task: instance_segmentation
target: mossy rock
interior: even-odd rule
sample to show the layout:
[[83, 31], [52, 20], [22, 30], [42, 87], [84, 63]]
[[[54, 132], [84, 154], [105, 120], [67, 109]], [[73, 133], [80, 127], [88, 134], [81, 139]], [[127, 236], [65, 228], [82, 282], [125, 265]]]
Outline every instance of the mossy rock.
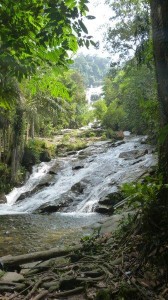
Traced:
[[41, 152], [40, 155], [40, 161], [43, 162], [48, 162], [52, 159], [51, 158], [49, 151], [45, 150]]
[[29, 170], [29, 167], [33, 165], [34, 165], [39, 162], [38, 159], [37, 155], [34, 153], [33, 153], [32, 149], [30, 149], [26, 147], [25, 147], [23, 156], [22, 161], [22, 166], [23, 166], [27, 169]]

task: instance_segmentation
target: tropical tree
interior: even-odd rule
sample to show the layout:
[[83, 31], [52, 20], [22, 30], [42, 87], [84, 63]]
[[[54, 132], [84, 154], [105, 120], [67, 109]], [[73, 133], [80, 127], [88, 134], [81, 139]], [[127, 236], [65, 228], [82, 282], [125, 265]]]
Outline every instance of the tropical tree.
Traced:
[[151, 30], [150, 7], [148, 1], [144, 0], [134, 0], [136, 1], [128, 0], [106, 0], [106, 3], [111, 7], [112, 11], [112, 15], [107, 32], [105, 35], [106, 41], [106, 47], [110, 53], [114, 54], [112, 57], [112, 62], [115, 66], [117, 59], [117, 63], [120, 64], [127, 59], [127, 60], [134, 56], [136, 56], [138, 63], [146, 62], [147, 63], [152, 60]]
[[93, 104], [94, 111], [94, 115], [97, 120], [102, 122], [104, 118], [107, 111], [107, 107], [106, 103], [104, 99], [100, 99], [96, 101]]
[[[0, 39], [0, 106], [7, 111], [13, 117], [11, 125], [12, 131], [10, 148], [12, 149], [11, 154], [12, 181], [16, 176], [23, 147], [22, 144], [24, 128], [24, 120], [26, 100], [17, 81], [30, 76], [40, 70], [43, 75], [46, 69], [46, 65], [56, 69], [58, 73], [58, 68], [65, 68], [71, 61], [71, 54], [77, 51], [79, 46], [84, 46], [89, 47], [89, 43], [93, 43], [83, 22], [84, 17], [92, 19], [92, 16], [87, 16], [88, 9], [87, 6], [88, 0], [60, 0], [56, 1], [50, 0], [45, 1], [43, 0], [26, 0], [23, 2], [18, 2], [11, 0], [2, 0], [0, 6], [0, 30], [1, 34]], [[34, 124], [36, 112], [36, 105], [34, 104], [29, 107], [31, 119], [31, 123]], [[57, 97], [50, 95], [49, 103], [53, 106], [59, 102]], [[0, 152], [7, 151], [2, 145]], [[34, 131], [32, 125], [32, 136]], [[39, 102], [40, 97], [37, 97]]]
[[39, 1], [25, 0], [24, 3], [11, 0], [1, 0], [0, 13], [1, 18], [0, 27], [1, 36], [0, 47], [0, 54], [1, 80], [3, 80], [5, 76], [14, 75], [20, 79], [24, 76], [36, 71], [37, 67], [42, 65], [43, 61], [56, 66], [63, 65], [70, 62], [69, 54], [67, 53], [76, 51], [78, 47], [84, 45], [89, 46], [91, 37], [88, 34], [88, 32], [83, 22], [83, 17], [94, 18], [91, 16], [86, 16], [88, 9], [86, 5], [88, 1], [84, 0], [76, 1], [78, 0], [60, 0], [56, 1], [48, 0], [47, 1], [41, 0]]
[[146, 65], [142, 64], [138, 68], [134, 59], [130, 60], [132, 61], [127, 62], [123, 68], [116, 69], [108, 74], [104, 81], [104, 95], [107, 107], [107, 113], [103, 119], [103, 123], [107, 128], [115, 124], [117, 119], [117, 126], [112, 126], [121, 129], [129, 130], [135, 133], [140, 134], [148, 133], [152, 137], [156, 136], [158, 128], [158, 113], [156, 91], [156, 85], [154, 69], [149, 69]]
[[[168, 20], [167, 16], [168, 12], [168, 2], [165, 0], [161, 1], [161, 0], [155, 1], [157, 0], [150, 0], [151, 14], [153, 33], [153, 47], [155, 63], [156, 71], [157, 84], [159, 105], [160, 119], [160, 134], [161, 132], [159, 143], [159, 169], [163, 176], [164, 183], [168, 183], [168, 137], [167, 139], [168, 133], [168, 58], [167, 60], [168, 54], [168, 46], [167, 48], [168, 40]], [[167, 192], [166, 194], [166, 200], [167, 198]]]

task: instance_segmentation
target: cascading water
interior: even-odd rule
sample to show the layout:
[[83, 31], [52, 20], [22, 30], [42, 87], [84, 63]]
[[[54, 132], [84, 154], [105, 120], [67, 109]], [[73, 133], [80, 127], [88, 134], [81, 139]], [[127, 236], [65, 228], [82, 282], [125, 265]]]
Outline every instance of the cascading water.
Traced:
[[[140, 143], [141, 138], [136, 137], [132, 138], [127, 138], [124, 144], [118, 145], [112, 145], [108, 142], [98, 142], [70, 157], [60, 158], [57, 160], [53, 160], [49, 163], [42, 163], [34, 168], [32, 174], [24, 186], [15, 189], [7, 196], [8, 204], [0, 205], [0, 214], [7, 214], [30, 213], [37, 210], [43, 205], [47, 203], [54, 205], [58, 204], [63, 198], [64, 204], [62, 210], [68, 212], [92, 212], [95, 204], [102, 197], [109, 193], [112, 185], [120, 185], [122, 182], [131, 181], [135, 178], [135, 173], [139, 174], [155, 163], [152, 152], [152, 147]], [[120, 154], [132, 151], [136, 153], [136, 148], [139, 151], [143, 151], [147, 148], [146, 154], [142, 156], [139, 161], [133, 156], [126, 159]], [[48, 179], [50, 169], [56, 164], [59, 165], [58, 172]], [[45, 186], [37, 192], [36, 188], [41, 182], [50, 180], [47, 187]], [[17, 198], [29, 191], [33, 194], [17, 202]], [[66, 203], [69, 199], [69, 204], [67, 207]]]
[[[87, 225], [94, 223], [105, 217], [93, 211], [99, 200], [107, 195], [123, 182], [132, 181], [139, 177], [150, 169], [156, 163], [156, 159], [152, 153], [152, 146], [141, 143], [142, 137], [126, 137], [124, 143], [121, 142], [113, 143], [107, 141], [103, 142], [97, 142], [85, 149], [76, 153], [75, 155], [55, 159], [48, 163], [42, 163], [33, 168], [33, 172], [23, 187], [13, 189], [11, 193], [7, 195], [8, 204], [0, 204], [0, 212], [1, 216], [0, 221], [1, 238], [0, 243], [1, 254], [5, 254], [7, 249], [10, 254], [14, 253], [16, 254], [58, 246], [65, 242], [70, 233], [75, 232], [75, 239], [81, 227]], [[42, 212], [53, 212], [50, 214], [38, 214]]]

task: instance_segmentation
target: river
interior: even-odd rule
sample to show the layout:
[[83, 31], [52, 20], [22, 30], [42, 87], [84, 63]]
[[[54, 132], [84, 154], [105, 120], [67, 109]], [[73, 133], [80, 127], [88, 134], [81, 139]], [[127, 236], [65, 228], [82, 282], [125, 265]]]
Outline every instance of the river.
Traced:
[[[119, 142], [113, 143], [109, 141], [102, 141], [96, 142], [84, 149], [66, 157], [60, 157], [53, 160], [48, 163], [42, 163], [34, 167], [32, 174], [23, 187], [13, 189], [11, 193], [7, 195], [8, 203], [0, 205], [0, 228], [1, 232], [0, 245], [0, 255], [26, 253], [58, 246], [69, 243], [75, 236], [75, 240], [79, 239], [82, 234], [86, 234], [90, 231], [86, 227], [106, 217], [94, 211], [98, 201], [110, 193], [114, 188], [118, 188], [122, 183], [135, 180], [149, 171], [157, 162], [156, 156], [153, 153], [153, 146], [143, 143], [144, 137], [129, 136], [125, 138], [123, 142]], [[53, 210], [52, 214], [40, 214], [49, 208]]]

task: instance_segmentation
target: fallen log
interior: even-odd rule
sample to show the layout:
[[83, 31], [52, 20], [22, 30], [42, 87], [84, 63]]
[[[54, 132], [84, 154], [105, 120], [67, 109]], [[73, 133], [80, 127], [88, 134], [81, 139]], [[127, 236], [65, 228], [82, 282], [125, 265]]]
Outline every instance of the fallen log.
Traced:
[[36, 252], [32, 253], [15, 256], [5, 256], [0, 258], [0, 262], [4, 269], [7, 267], [13, 266], [17, 266], [25, 263], [37, 261], [42, 260], [46, 260], [50, 258], [58, 257], [67, 255], [72, 252], [80, 250], [83, 247], [81, 246], [77, 246], [79, 247], [74, 247], [66, 249], [58, 250], [58, 248], [54, 248], [49, 250]]

